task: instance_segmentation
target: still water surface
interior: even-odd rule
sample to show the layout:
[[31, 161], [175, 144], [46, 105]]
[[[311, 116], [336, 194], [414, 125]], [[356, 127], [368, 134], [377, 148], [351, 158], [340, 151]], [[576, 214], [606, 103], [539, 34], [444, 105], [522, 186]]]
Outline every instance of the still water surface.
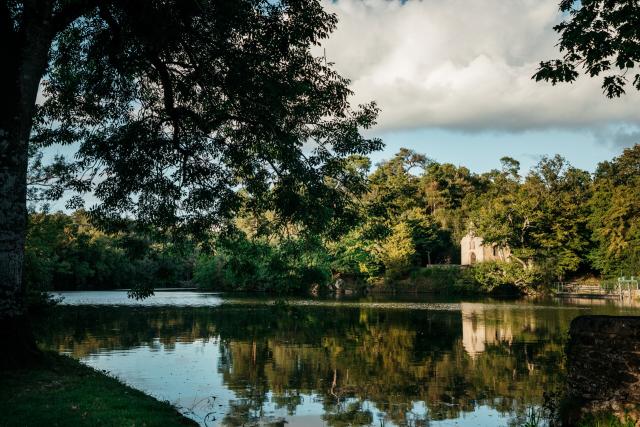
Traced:
[[564, 367], [563, 347], [570, 321], [580, 314], [640, 314], [640, 309], [608, 301], [497, 301], [493, 300], [449, 301], [424, 299], [290, 300], [285, 304], [269, 299], [234, 298], [219, 294], [191, 292], [157, 292], [155, 296], [140, 302], [126, 298], [126, 292], [60, 292], [64, 300], [51, 319], [38, 327], [41, 344], [74, 357], [95, 368], [105, 370], [134, 387], [173, 404], [204, 426], [281, 425], [293, 426], [498, 426], [519, 425], [519, 418], [543, 402], [543, 392], [556, 390], [561, 384]]

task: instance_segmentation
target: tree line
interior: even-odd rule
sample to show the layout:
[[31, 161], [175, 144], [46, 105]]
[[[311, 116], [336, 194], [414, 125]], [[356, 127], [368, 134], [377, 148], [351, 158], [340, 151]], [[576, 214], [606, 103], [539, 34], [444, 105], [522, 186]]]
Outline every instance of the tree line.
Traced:
[[[275, 213], [243, 210], [226, 229], [210, 229], [206, 239], [195, 239], [186, 233], [131, 222], [109, 231], [92, 223], [90, 215], [81, 209], [71, 214], [31, 212], [27, 236], [25, 278], [33, 289], [93, 289], [132, 288], [142, 297], [154, 287], [193, 285], [212, 290], [259, 291], [291, 294], [327, 289], [339, 279], [353, 289], [366, 287], [385, 290], [468, 291], [490, 292], [512, 290], [527, 293], [544, 291], [553, 282], [585, 277], [607, 278], [640, 274], [640, 145], [636, 145], [612, 160], [600, 163], [593, 174], [574, 167], [561, 156], [543, 158], [526, 174], [515, 159], [501, 158], [501, 168], [478, 174], [463, 166], [437, 162], [412, 150], [402, 149], [392, 158], [373, 167], [366, 156], [349, 156], [344, 179], [361, 180], [366, 191], [351, 196], [356, 211], [346, 224], [322, 234], [288, 221], [280, 221]], [[459, 269], [461, 237], [470, 232], [484, 239], [485, 244], [510, 249], [510, 260], [479, 263], [467, 269]], [[341, 186], [337, 180], [326, 185]]]

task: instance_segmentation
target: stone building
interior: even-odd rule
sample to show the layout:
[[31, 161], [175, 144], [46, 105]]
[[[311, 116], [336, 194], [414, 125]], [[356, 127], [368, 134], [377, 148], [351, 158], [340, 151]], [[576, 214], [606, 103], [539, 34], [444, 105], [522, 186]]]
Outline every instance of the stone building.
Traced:
[[510, 252], [509, 248], [501, 248], [495, 245], [484, 245], [481, 237], [474, 235], [471, 231], [463, 237], [460, 243], [461, 247], [461, 265], [470, 265], [481, 262], [496, 260], [504, 261], [510, 258]]

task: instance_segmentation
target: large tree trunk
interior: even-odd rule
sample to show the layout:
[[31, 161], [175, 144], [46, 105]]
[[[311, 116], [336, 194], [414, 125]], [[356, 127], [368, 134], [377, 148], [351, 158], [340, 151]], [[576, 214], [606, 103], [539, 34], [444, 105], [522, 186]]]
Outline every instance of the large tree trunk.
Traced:
[[21, 31], [12, 35], [10, 40], [2, 40], [6, 43], [0, 80], [0, 173], [0, 341], [0, 367], [23, 365], [33, 361], [38, 355], [30, 329], [24, 301], [25, 288], [23, 278], [24, 249], [27, 217], [26, 200], [26, 180], [28, 160], [28, 143], [32, 126], [39, 83], [46, 69], [52, 37], [51, 24], [51, 5], [45, 2], [25, 7]]
[[4, 116], [0, 123], [0, 143], [2, 150], [0, 157], [0, 323], [0, 340], [4, 349], [0, 355], [0, 368], [26, 364], [34, 360], [37, 354], [35, 344], [29, 326], [24, 299], [23, 267], [26, 224], [27, 217], [26, 208], [26, 174], [27, 152], [21, 130], [15, 123], [7, 123]]

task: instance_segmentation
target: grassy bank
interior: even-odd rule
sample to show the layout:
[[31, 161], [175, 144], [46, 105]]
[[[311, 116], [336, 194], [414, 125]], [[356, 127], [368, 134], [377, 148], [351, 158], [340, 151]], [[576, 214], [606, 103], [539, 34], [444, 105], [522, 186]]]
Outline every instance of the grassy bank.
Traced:
[[0, 373], [0, 426], [65, 426], [69, 425], [78, 426], [196, 426], [195, 422], [184, 417], [169, 404], [159, 401], [73, 359], [52, 353], [45, 353], [42, 363], [39, 367]]

